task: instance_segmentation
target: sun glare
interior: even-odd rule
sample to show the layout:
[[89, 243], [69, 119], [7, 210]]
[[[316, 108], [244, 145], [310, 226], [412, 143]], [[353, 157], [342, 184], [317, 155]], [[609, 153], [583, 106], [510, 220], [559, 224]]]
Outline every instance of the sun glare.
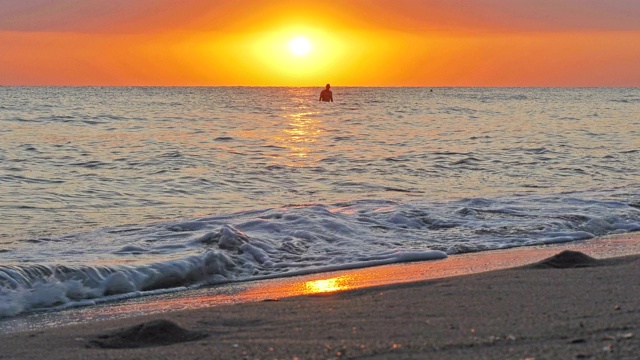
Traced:
[[311, 49], [311, 43], [306, 38], [302, 37], [297, 37], [290, 41], [289, 45], [290, 51], [294, 54], [299, 56], [303, 56], [309, 53]]
[[326, 75], [328, 70], [332, 72], [338, 60], [344, 58], [348, 51], [342, 36], [335, 35], [322, 29], [307, 27], [289, 26], [266, 31], [257, 34], [251, 33], [235, 42], [237, 44], [246, 44], [249, 51], [240, 61], [245, 61], [248, 69], [257, 69], [252, 79], [265, 77], [270, 79], [274, 78], [281, 83], [296, 86], [307, 86], [319, 83], [323, 84], [327, 83]]

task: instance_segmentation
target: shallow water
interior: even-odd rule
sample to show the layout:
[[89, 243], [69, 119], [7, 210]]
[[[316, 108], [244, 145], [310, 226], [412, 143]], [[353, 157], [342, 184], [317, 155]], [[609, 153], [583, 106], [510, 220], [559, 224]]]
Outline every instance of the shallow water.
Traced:
[[318, 103], [316, 88], [20, 88], [0, 87], [0, 298], [0, 317], [37, 309], [89, 303], [100, 299], [136, 296], [149, 291], [168, 291], [190, 286], [444, 257], [448, 254], [545, 243], [576, 241], [606, 234], [640, 230], [640, 89], [520, 89], [334, 88], [335, 103]]

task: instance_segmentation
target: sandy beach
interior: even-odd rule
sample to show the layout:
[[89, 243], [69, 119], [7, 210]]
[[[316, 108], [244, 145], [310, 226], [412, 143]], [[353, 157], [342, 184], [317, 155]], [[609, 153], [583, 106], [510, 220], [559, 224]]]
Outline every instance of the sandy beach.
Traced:
[[[637, 253], [639, 235], [632, 234], [601, 240], [555, 246], [505, 250], [493, 260], [502, 259], [501, 267], [511, 264], [517, 267], [458, 276], [465, 264], [474, 264], [471, 259], [484, 257], [484, 268], [470, 267], [472, 272], [491, 270], [490, 255], [495, 252], [473, 254], [440, 261], [400, 265], [405, 271], [430, 279], [334, 292], [337, 283], [330, 280], [313, 280], [320, 288], [317, 293], [290, 297], [284, 287], [279, 294], [272, 289], [268, 298], [255, 297], [256, 301], [179, 311], [171, 311], [150, 315], [0, 335], [0, 358], [5, 359], [275, 359], [319, 359], [342, 358], [385, 359], [461, 358], [492, 359], [635, 359], [640, 349], [640, 335], [637, 328], [640, 321], [640, 257]], [[425, 276], [425, 267], [447, 268], [447, 260], [454, 273]]]

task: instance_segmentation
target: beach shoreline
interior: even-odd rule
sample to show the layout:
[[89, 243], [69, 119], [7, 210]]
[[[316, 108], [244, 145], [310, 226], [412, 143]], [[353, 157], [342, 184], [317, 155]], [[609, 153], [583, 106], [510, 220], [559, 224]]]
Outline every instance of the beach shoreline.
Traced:
[[[111, 358], [115, 359], [144, 358], [383, 358], [633, 358], [640, 349], [640, 334], [636, 333], [640, 312], [637, 296], [640, 291], [640, 233], [629, 233], [581, 242], [452, 256], [446, 260], [395, 265], [316, 275], [278, 281], [258, 291], [259, 286], [242, 290], [242, 302], [214, 305], [203, 295], [189, 300], [195, 307], [176, 307], [186, 297], [142, 302], [143, 306], [166, 306], [164, 310], [151, 314], [118, 318], [0, 335], [0, 353], [5, 358]], [[563, 268], [535, 268], [529, 264], [553, 257], [566, 249], [588, 255], [592, 260]], [[292, 291], [295, 286], [285, 280], [294, 280], [301, 284], [317, 283], [316, 289], [300, 293]], [[331, 281], [347, 273], [359, 273], [352, 281]], [[118, 304], [112, 304], [113, 311], [122, 311]]]
[[442, 260], [397, 263], [385, 265], [258, 280], [214, 285], [200, 288], [105, 302], [94, 305], [73, 307], [59, 311], [43, 311], [0, 320], [0, 334], [27, 331], [31, 331], [98, 321], [113, 320], [170, 312], [199, 309], [232, 304], [270, 300], [313, 294], [321, 292], [333, 292], [459, 276], [517, 267], [538, 261], [564, 250], [580, 251], [597, 258], [608, 258], [640, 254], [640, 233], [627, 233], [591, 239], [592, 240], [513, 248], [452, 255]]

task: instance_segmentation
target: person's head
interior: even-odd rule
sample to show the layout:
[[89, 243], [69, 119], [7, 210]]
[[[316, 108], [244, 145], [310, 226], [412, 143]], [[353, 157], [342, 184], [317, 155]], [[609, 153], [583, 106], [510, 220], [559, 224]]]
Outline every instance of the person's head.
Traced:
[[326, 89], [329, 90], [330, 88], [330, 84], [326, 84]]

